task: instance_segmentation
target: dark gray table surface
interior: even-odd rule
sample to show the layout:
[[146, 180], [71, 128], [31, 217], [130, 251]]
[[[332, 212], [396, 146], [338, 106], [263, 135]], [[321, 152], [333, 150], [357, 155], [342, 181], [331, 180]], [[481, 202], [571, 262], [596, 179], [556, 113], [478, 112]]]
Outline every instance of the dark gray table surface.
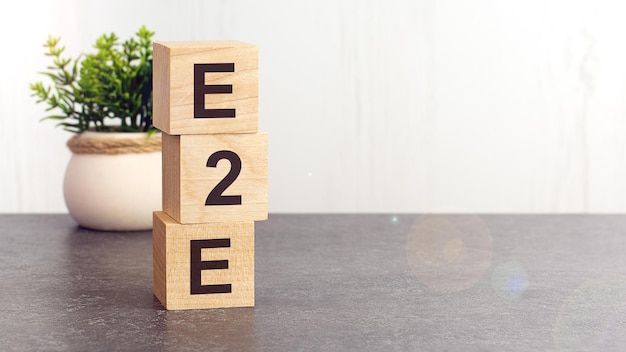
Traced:
[[293, 351], [298, 350], [411, 351], [424, 350], [493, 351], [626, 350], [626, 216], [617, 215], [277, 215], [271, 214], [268, 221], [256, 223], [256, 307], [167, 312], [152, 295], [151, 232], [103, 233], [80, 228], [66, 215], [0, 215], [0, 349], [4, 351], [67, 351], [160, 350], [183, 351], [225, 350]]

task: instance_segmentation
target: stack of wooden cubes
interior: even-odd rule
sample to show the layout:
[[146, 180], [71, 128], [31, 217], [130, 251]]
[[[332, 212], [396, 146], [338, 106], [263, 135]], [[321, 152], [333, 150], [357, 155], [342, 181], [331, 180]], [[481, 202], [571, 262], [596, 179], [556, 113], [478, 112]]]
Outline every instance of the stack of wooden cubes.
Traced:
[[267, 134], [258, 131], [258, 49], [255, 45], [232, 41], [212, 42], [154, 42], [153, 84], [154, 100], [153, 113], [154, 125], [162, 131], [163, 173], [163, 211], [154, 212], [153, 243], [153, 264], [154, 294], [167, 310], [254, 306], [254, 221], [267, 220]]

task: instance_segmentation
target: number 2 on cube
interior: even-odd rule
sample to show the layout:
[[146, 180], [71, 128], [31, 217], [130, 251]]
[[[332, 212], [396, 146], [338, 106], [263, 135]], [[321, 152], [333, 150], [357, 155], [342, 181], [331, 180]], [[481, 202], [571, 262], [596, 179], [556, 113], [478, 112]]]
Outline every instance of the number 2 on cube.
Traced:
[[223, 193], [237, 178], [241, 170], [241, 160], [235, 152], [227, 150], [222, 150], [214, 153], [208, 158], [206, 166], [209, 167], [216, 167], [218, 162], [223, 159], [229, 160], [231, 166], [230, 170], [227, 174], [214, 188], [209, 194], [206, 199], [205, 206], [218, 205], [241, 205], [242, 203], [241, 195], [223, 195]]

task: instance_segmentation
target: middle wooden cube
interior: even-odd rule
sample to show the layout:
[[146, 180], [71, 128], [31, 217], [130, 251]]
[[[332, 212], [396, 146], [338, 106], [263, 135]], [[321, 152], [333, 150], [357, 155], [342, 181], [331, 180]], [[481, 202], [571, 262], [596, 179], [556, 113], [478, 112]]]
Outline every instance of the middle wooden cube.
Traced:
[[267, 134], [260, 132], [252, 134], [173, 135], [163, 133], [163, 164], [163, 211], [181, 224], [221, 222], [267, 220], [267, 157], [268, 153]]

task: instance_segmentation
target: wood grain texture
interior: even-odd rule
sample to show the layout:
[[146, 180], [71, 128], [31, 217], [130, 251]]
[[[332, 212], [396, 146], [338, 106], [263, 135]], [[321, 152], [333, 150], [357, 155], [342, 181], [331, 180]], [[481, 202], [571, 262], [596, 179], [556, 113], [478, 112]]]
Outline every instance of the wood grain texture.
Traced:
[[[260, 132], [252, 134], [173, 135], [163, 134], [163, 211], [179, 222], [187, 224], [196, 223], [241, 221], [254, 221], [267, 219], [267, 160], [268, 156], [267, 133]], [[215, 167], [207, 167], [207, 160], [213, 153], [224, 150], [234, 151], [241, 159], [241, 171], [232, 184], [222, 194], [226, 196], [241, 195], [241, 205], [205, 205], [207, 196], [231, 170], [231, 165], [228, 160], [220, 160]]]
[[[162, 304], [169, 310], [240, 307], [254, 306], [254, 222], [242, 222], [199, 224], [180, 224], [163, 212], [155, 212], [153, 231], [153, 292]], [[230, 239], [230, 246], [223, 248], [203, 248], [201, 256], [201, 261], [228, 261], [228, 269], [202, 270], [201, 281], [202, 285], [216, 285], [231, 284], [231, 293], [191, 294], [190, 272], [191, 250], [191, 240]]]
[[181, 164], [180, 141], [180, 137], [176, 136], [171, 136], [164, 132], [162, 134], [162, 209], [170, 216], [180, 222], [181, 214], [180, 210], [181, 190]]
[[[255, 45], [234, 41], [201, 41], [197, 42], [154, 42], [154, 49], [154, 126], [170, 134], [245, 133], [255, 133], [258, 129], [258, 49]], [[194, 83], [194, 64], [223, 64], [234, 63], [234, 72], [205, 72], [203, 85], [232, 85], [232, 94], [204, 94], [205, 109], [235, 109], [236, 114], [235, 118], [195, 118], [194, 109], [194, 89], [202, 89]]]

